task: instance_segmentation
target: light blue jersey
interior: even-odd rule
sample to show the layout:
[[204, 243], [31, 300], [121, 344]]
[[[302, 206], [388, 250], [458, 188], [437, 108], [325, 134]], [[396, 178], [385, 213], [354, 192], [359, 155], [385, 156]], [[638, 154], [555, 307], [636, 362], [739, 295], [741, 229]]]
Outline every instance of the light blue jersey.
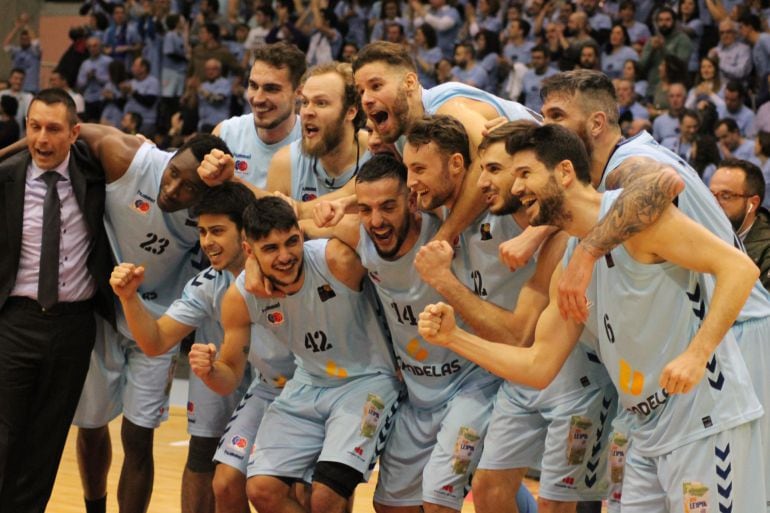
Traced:
[[371, 158], [371, 154], [367, 151], [360, 155], [356, 163], [336, 176], [329, 175], [318, 158], [305, 155], [301, 150], [302, 140], [296, 140], [290, 144], [291, 186], [291, 197], [296, 200], [303, 201], [311, 201], [318, 197], [340, 189], [356, 175], [361, 166]]
[[408, 391], [410, 403], [417, 408], [430, 409], [444, 406], [460, 389], [484, 387], [498, 379], [476, 365], [446, 348], [427, 343], [417, 332], [417, 318], [427, 305], [441, 301], [441, 297], [434, 289], [422, 281], [413, 263], [417, 251], [434, 236], [441, 223], [435, 216], [423, 214], [420, 237], [409, 252], [397, 260], [389, 261], [380, 257], [373, 242], [362, 226], [357, 251], [375, 286], [384, 310], [393, 341], [397, 364], [401, 372]]
[[422, 89], [422, 101], [424, 109], [427, 114], [434, 114], [447, 101], [453, 98], [458, 97], [474, 100], [489, 104], [496, 109], [499, 115], [505, 117], [510, 121], [524, 119], [541, 122], [541, 116], [535, 112], [516, 102], [503, 99], [485, 91], [459, 82], [448, 82], [429, 89]]
[[[480, 297], [504, 309], [512, 311], [516, 306], [520, 292], [534, 273], [537, 265], [536, 259], [532, 259], [524, 266], [512, 273], [499, 259], [499, 245], [520, 235], [524, 231], [511, 215], [498, 216], [487, 212], [475, 220], [461, 235], [462, 252], [465, 269], [461, 277], [462, 281]], [[585, 393], [585, 388], [601, 386], [609, 382], [609, 377], [598, 362], [598, 357], [591, 351], [587, 351], [585, 346], [577, 346], [549, 386], [542, 390], [507, 383], [503, 386], [517, 389], [508, 392], [517, 397], [520, 404], [541, 407], [563, 401], [567, 397], [577, 396]]]
[[[708, 363], [704, 377], [690, 393], [671, 395], [659, 386], [659, 377], [665, 366], [685, 351], [701, 324], [707, 310], [698, 274], [668, 262], [657, 264], [642, 264], [633, 259], [621, 244], [595, 265], [593, 279], [596, 284], [595, 310], [600, 324], [599, 337], [602, 359], [618, 391], [620, 404], [631, 413], [632, 443], [634, 450], [646, 457], [660, 456], [686, 444], [759, 418], [762, 414], [762, 409], [753, 391], [748, 371], [732, 334], [727, 334]], [[606, 193], [602, 200], [600, 216], [606, 213], [620, 194], [620, 190]]]
[[262, 189], [266, 187], [267, 174], [270, 163], [274, 154], [282, 147], [296, 140], [301, 139], [301, 125], [298, 115], [292, 130], [286, 138], [274, 144], [266, 144], [259, 138], [252, 114], [246, 114], [223, 121], [220, 126], [220, 136], [225, 142], [233, 153], [235, 161], [235, 175], [240, 178]]
[[[145, 267], [144, 281], [137, 291], [147, 309], [157, 318], [179, 297], [186, 283], [197, 271], [194, 266], [198, 240], [197, 223], [189, 218], [186, 209], [171, 213], [163, 212], [157, 203], [162, 175], [173, 154], [158, 149], [147, 142], [140, 147], [125, 174], [120, 179], [106, 185], [105, 225], [115, 262], [131, 262]], [[133, 338], [120, 308], [118, 314], [118, 327], [120, 332], [129, 339]]]
[[334, 277], [327, 265], [325, 252], [328, 239], [304, 242], [303, 285], [299, 291], [285, 298], [265, 299], [248, 296], [246, 300], [252, 322], [260, 324], [272, 332], [295, 354], [297, 365], [295, 381], [307, 385], [326, 387], [340, 386], [358, 377], [381, 375], [392, 375], [394, 371], [392, 353], [375, 310], [376, 299], [370, 285], [365, 279], [363, 291], [358, 292], [350, 289]]
[[[677, 207], [686, 215], [727, 243], [742, 249], [742, 245], [737, 238], [728, 219], [714, 197], [695, 171], [681, 158], [655, 141], [647, 132], [642, 132], [636, 136], [620, 143], [612, 154], [605, 168], [598, 190], [601, 192], [605, 190], [605, 181], [608, 175], [626, 159], [635, 156], [647, 157], [672, 167], [676, 170], [685, 182], [685, 189], [677, 198]], [[770, 294], [757, 281], [736, 322], [741, 322], [770, 317]], [[702, 280], [707, 292], [707, 303], [713, 292], [714, 279], [711, 275], [703, 275]]]

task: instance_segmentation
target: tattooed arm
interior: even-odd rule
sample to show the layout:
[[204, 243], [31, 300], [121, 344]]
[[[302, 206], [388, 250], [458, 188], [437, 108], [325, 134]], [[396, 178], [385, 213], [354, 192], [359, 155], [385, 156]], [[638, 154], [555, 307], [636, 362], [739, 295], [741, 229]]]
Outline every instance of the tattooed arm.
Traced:
[[585, 291], [591, 279], [594, 263], [606, 253], [656, 221], [663, 211], [684, 188], [684, 182], [675, 169], [647, 157], [630, 157], [608, 175], [606, 183], [608, 190], [623, 187], [623, 191], [610, 210], [579, 244], [561, 278], [558, 289], [559, 309], [563, 318], [571, 317], [579, 322], [586, 322], [588, 315]]

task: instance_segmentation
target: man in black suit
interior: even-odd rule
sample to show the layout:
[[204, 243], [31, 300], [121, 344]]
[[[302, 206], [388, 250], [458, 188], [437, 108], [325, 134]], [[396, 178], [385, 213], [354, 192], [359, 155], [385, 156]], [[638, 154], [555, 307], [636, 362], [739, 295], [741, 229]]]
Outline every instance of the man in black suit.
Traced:
[[27, 149], [0, 163], [0, 295], [0, 511], [18, 513], [43, 512], [50, 495], [72, 417], [84, 382], [95, 337], [95, 311], [114, 322], [113, 300], [108, 281], [112, 263], [103, 221], [105, 190], [104, 173], [83, 143], [75, 144], [79, 131], [74, 103], [65, 91], [54, 89], [40, 91], [31, 104], [28, 113]]

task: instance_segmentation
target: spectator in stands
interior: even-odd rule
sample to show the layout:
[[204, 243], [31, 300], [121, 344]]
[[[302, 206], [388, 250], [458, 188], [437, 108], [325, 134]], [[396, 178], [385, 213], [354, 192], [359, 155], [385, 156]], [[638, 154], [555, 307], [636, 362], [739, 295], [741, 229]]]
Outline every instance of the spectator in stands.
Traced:
[[634, 84], [634, 91], [638, 100], [643, 100], [647, 98], [647, 93], [648, 85], [647, 81], [640, 76], [640, 68], [637, 60], [630, 60], [625, 61], [621, 78], [629, 81]]
[[33, 96], [30, 92], [23, 91], [23, 87], [25, 74], [24, 70], [16, 68], [11, 71], [8, 80], [8, 84], [9, 88], [4, 90], [0, 91], [0, 98], [7, 96], [11, 96], [17, 100], [18, 106], [15, 118], [20, 128], [20, 133], [23, 138], [25, 131], [25, 120], [28, 108], [32, 100]]
[[93, 12], [89, 15], [88, 28], [89, 36], [98, 38], [100, 42], [103, 41], [104, 33], [109, 26], [109, 19], [104, 12], [99, 11], [97, 12]]
[[441, 84], [455, 80], [452, 74], [453, 68], [453, 64], [451, 60], [446, 58], [442, 57], [436, 65], [436, 81], [437, 85]]
[[648, 91], [654, 91], [660, 81], [659, 66], [667, 55], [671, 55], [686, 63], [690, 57], [691, 53], [696, 50], [693, 46], [689, 36], [676, 27], [675, 14], [671, 7], [664, 6], [657, 12], [656, 19], [657, 33], [648, 40], [643, 49], [639, 61], [642, 71], [646, 76], [648, 83]]
[[716, 162], [720, 161], [720, 156], [717, 139], [713, 135], [700, 132], [696, 137], [691, 147], [689, 162], [707, 186], [716, 169]]
[[88, 50], [89, 56], [81, 65], [79, 70], [76, 84], [79, 90], [82, 91], [85, 105], [84, 121], [91, 122], [98, 122], [100, 118], [103, 105], [102, 98], [102, 90], [109, 80], [109, 65], [112, 59], [102, 53], [101, 41], [96, 37], [91, 36], [86, 42], [86, 46]]
[[[35, 94], [39, 89], [41, 54], [39, 43], [30, 24], [30, 16], [23, 11], [14, 22], [13, 26], [3, 41], [3, 48], [9, 55], [11, 59], [11, 67], [15, 69], [22, 69], [25, 73], [25, 77], [22, 90]], [[18, 32], [18, 45], [13, 44], [13, 40]]]
[[187, 75], [194, 77], [201, 81], [205, 80], [205, 63], [210, 59], [216, 59], [222, 63], [224, 75], [236, 74], [242, 71], [239, 64], [233, 55], [225, 46], [220, 43], [220, 33], [219, 26], [213, 23], [206, 23], [198, 30], [198, 44], [192, 49], [190, 66]]
[[[756, 161], [762, 172], [766, 184], [770, 189], [770, 132], [760, 131], [757, 135], [755, 142], [755, 153]], [[763, 201], [763, 206], [770, 209], [770, 194], [767, 193]]]
[[677, 17], [682, 31], [691, 39], [693, 51], [686, 61], [688, 71], [691, 73], [697, 72], [699, 67], [699, 50], [704, 31], [703, 21], [700, 16], [700, 12], [696, 0], [681, 0], [679, 3]]
[[270, 5], [264, 4], [260, 4], [255, 9], [253, 17], [249, 21], [250, 30], [246, 40], [245, 46], [247, 50], [251, 51], [257, 46], [265, 43], [267, 36], [273, 27], [275, 15], [275, 12]]
[[150, 64], [145, 58], [137, 57], [132, 64], [131, 71], [133, 77], [130, 81], [121, 83], [121, 89], [127, 100], [123, 112], [136, 112], [142, 116], [143, 121], [140, 132], [151, 139], [156, 133], [157, 110], [160, 94], [160, 82], [150, 74]]
[[598, 70], [600, 67], [600, 52], [599, 47], [595, 41], [588, 41], [583, 44], [580, 50], [580, 56], [575, 68], [594, 70]]
[[380, 19], [376, 21], [371, 31], [370, 41], [385, 40], [385, 29], [388, 23], [396, 23], [402, 25], [405, 29], [408, 23], [406, 19], [402, 16], [400, 4], [399, 0], [384, 0], [381, 5], [380, 15]]
[[597, 43], [602, 44], [606, 43], [612, 24], [611, 18], [599, 8], [599, 0], [582, 0], [580, 4], [584, 13], [586, 13], [592, 37]]
[[661, 144], [675, 153], [685, 160], [690, 160], [690, 154], [694, 140], [699, 131], [700, 125], [700, 119], [697, 111], [689, 109], [684, 109], [679, 116], [679, 135], [668, 137], [662, 140]]
[[202, 82], [198, 88], [198, 132], [210, 133], [217, 124], [230, 117], [230, 106], [231, 86], [229, 81], [222, 76], [222, 65], [217, 59], [209, 59], [205, 65], [206, 80]]
[[742, 136], [754, 136], [752, 132], [754, 125], [755, 114], [753, 110], [746, 106], [745, 102], [747, 94], [744, 86], [739, 81], [731, 80], [726, 84], [724, 94], [724, 105], [719, 113], [721, 118], [730, 118], [735, 120]]
[[502, 30], [502, 25], [501, 20], [498, 15], [500, 8], [500, 4], [499, 0], [478, 0], [474, 9], [472, 1], [465, 4], [465, 15], [467, 28], [466, 32], [470, 37], [475, 38], [477, 34], [484, 30], [499, 34]]
[[218, 39], [223, 38], [232, 33], [230, 24], [227, 19], [220, 14], [219, 9], [220, 5], [218, 0], [200, 0], [199, 5], [199, 11], [193, 20], [190, 31], [191, 33], [191, 44], [195, 45], [199, 43], [200, 29], [209, 24], [217, 25], [219, 29]]
[[696, 108], [698, 103], [702, 101], [709, 101], [723, 109], [724, 101], [724, 84], [718, 71], [719, 67], [718, 57], [705, 56], [701, 59], [698, 73], [696, 75], [695, 84], [688, 92], [685, 107], [692, 109]]
[[[648, 95], [651, 96], [652, 103], [649, 107], [651, 119], [669, 108], [668, 96], [670, 87], [672, 83], [686, 84], [687, 78], [686, 64], [682, 61], [672, 55], [667, 55], [663, 60], [659, 66], [659, 72], [660, 80], [655, 88], [651, 90], [648, 89]], [[686, 88], [685, 90], [685, 100], [686, 98]]]
[[112, 8], [112, 22], [104, 34], [103, 44], [105, 53], [114, 59], [123, 62], [127, 69], [130, 66], [136, 54], [141, 50], [142, 44], [142, 39], [135, 24], [130, 22], [127, 17], [125, 5], [120, 4], [114, 4]]
[[161, 77], [161, 98], [159, 106], [159, 127], [164, 133], [170, 128], [170, 118], [178, 109], [180, 96], [183, 94], [190, 53], [189, 38], [189, 26], [185, 18], [177, 14], [171, 14], [166, 17], [166, 24], [167, 30], [163, 36], [163, 61]]
[[740, 33], [744, 41], [752, 46], [752, 59], [753, 65], [755, 82], [754, 80], [753, 88], [757, 95], [757, 103], [758, 105], [769, 99], [768, 96], [768, 82], [770, 71], [770, 33], [763, 32], [760, 19], [756, 14], [748, 14], [740, 19]]
[[308, 39], [296, 25], [294, 21], [291, 17], [291, 12], [292, 0], [278, 0], [276, 3], [276, 23], [266, 37], [265, 42], [270, 44], [280, 41], [294, 44], [303, 51], [307, 51], [308, 45]]
[[765, 288], [770, 290], [770, 212], [762, 206], [766, 193], [766, 183], [759, 168], [751, 162], [735, 159], [721, 161], [712, 179], [709, 187], [733, 226], [734, 230], [743, 243], [748, 255], [760, 269], [760, 280]]
[[387, 23], [385, 29], [385, 35], [384, 39], [385, 41], [405, 46], [409, 45], [408, 39], [402, 25], [397, 23]]
[[742, 42], [738, 41], [737, 27], [736, 23], [729, 19], [725, 19], [719, 23], [719, 41], [718, 45], [709, 51], [709, 55], [714, 55], [718, 56], [720, 65], [720, 71], [724, 77], [730, 80], [736, 80], [742, 83], [746, 83], [752, 68], [751, 50], [749, 46]]
[[727, 159], [734, 158], [756, 162], [756, 158], [754, 154], [754, 140], [742, 138], [737, 124], [735, 120], [730, 118], [723, 118], [718, 121], [715, 128], [715, 134], [718, 140], [718, 145], [722, 159]]
[[653, 122], [653, 137], [659, 142], [671, 137], [678, 137], [680, 133], [680, 117], [684, 110], [684, 104], [686, 96], [686, 89], [684, 85], [680, 83], [673, 83], [668, 87], [667, 110], [656, 117]]
[[564, 59], [560, 67], [563, 70], [573, 69], [579, 63], [582, 50], [584, 45], [591, 42], [596, 44], [596, 41], [592, 38], [588, 22], [588, 18], [585, 12], [579, 11], [570, 15], [568, 22], [567, 29], [569, 45], [565, 51]]
[[116, 61], [114, 60], [109, 63], [108, 70], [110, 80], [104, 87], [102, 91], [103, 107], [101, 114], [100, 123], [109, 125], [118, 128], [121, 126], [121, 121], [126, 100], [120, 85], [128, 80], [128, 76], [122, 61]]
[[620, 23], [615, 23], [610, 30], [608, 42], [604, 47], [601, 57], [601, 68], [604, 73], [611, 78], [620, 78], [623, 72], [623, 66], [627, 60], [632, 60], [637, 61], [639, 57], [637, 53], [630, 45], [630, 39], [626, 28]]
[[0, 96], [0, 148], [3, 148], [19, 140], [20, 136], [20, 126], [15, 118], [18, 110], [18, 102], [12, 95]]
[[540, 94], [541, 86], [544, 79], [557, 73], [557, 70], [550, 66], [550, 56], [547, 47], [542, 45], [538, 45], [533, 48], [531, 54], [531, 66], [523, 75], [522, 82], [523, 104], [535, 112], [540, 112], [543, 104]]
[[649, 119], [649, 115], [647, 109], [638, 102], [634, 89], [634, 85], [632, 81], [622, 78], [613, 80], [618, 103], [619, 117], [622, 126], [623, 122], [629, 123], [634, 120], [639, 119]]
[[341, 51], [339, 60], [342, 62], [351, 63], [351, 64], [356, 57], [359, 49], [355, 43], [351, 41], [348, 41], [344, 43]]
[[519, 62], [525, 65], [529, 65], [531, 56], [530, 55], [531, 50], [536, 44], [528, 39], [531, 26], [526, 20], [520, 19], [510, 21], [506, 31], [505, 43], [502, 50], [506, 65], [506, 69], [510, 67], [514, 63]]
[[489, 82], [490, 92], [496, 93], [498, 88], [498, 65], [500, 58], [500, 42], [498, 34], [483, 28], [473, 37], [476, 58], [479, 65], [486, 71], [489, 78]]
[[54, 71], [49, 75], [49, 88], [58, 88], [67, 92], [74, 101], [78, 117], [82, 120], [85, 112], [85, 104], [84, 97], [79, 93], [71, 88], [65, 77], [58, 72]]
[[490, 84], [489, 76], [484, 68], [477, 63], [475, 56], [475, 51], [472, 44], [468, 43], [461, 43], [456, 45], [454, 57], [455, 66], [451, 69], [454, 80], [482, 89], [487, 90]]
[[121, 119], [120, 128], [123, 132], [132, 135], [137, 135], [140, 131], [143, 121], [142, 117], [139, 113], [133, 112], [126, 112]]
[[636, 5], [634, 1], [630, 0], [624, 0], [619, 4], [618, 15], [618, 19], [627, 31], [631, 45], [637, 52], [641, 52], [646, 42], [652, 36], [647, 25], [635, 19], [636, 11]]
[[420, 83], [426, 88], [433, 87], [436, 83], [436, 66], [443, 56], [441, 50], [437, 45], [437, 38], [436, 33], [432, 26], [425, 24], [416, 28], [413, 43], [413, 53], [417, 67], [417, 72]]
[[419, 0], [410, 0], [409, 4], [415, 16], [413, 22], [416, 27], [426, 23], [432, 26], [435, 30], [437, 34], [438, 45], [441, 49], [444, 56], [451, 59], [454, 52], [454, 46], [459, 32], [462, 27], [462, 23], [459, 12], [445, 0], [430, 0], [428, 8]]

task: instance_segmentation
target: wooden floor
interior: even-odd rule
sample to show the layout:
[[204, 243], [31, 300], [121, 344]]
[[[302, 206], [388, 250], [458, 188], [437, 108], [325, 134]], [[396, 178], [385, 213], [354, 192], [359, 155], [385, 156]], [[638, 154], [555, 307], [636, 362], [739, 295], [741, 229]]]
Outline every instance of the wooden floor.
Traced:
[[[186, 414], [184, 408], [172, 406], [169, 419], [155, 432], [155, 480], [154, 491], [149, 509], [149, 513], [180, 513], [180, 479], [187, 452]], [[46, 511], [53, 513], [83, 513], [84, 509], [81, 486], [78, 473], [75, 452], [75, 440], [76, 428], [71, 428], [51, 500]], [[123, 458], [123, 453], [119, 443], [120, 417], [110, 424], [110, 430], [113, 442], [113, 454], [112, 469], [109, 475], [107, 512], [114, 513], [118, 511], [116, 500], [117, 481]], [[369, 483], [357, 487], [354, 513], [373, 513], [372, 498], [376, 476], [376, 472]], [[466, 501], [462, 511], [466, 513], [474, 512], [472, 501]], [[536, 493], [537, 483], [527, 483], [530, 490]]]

